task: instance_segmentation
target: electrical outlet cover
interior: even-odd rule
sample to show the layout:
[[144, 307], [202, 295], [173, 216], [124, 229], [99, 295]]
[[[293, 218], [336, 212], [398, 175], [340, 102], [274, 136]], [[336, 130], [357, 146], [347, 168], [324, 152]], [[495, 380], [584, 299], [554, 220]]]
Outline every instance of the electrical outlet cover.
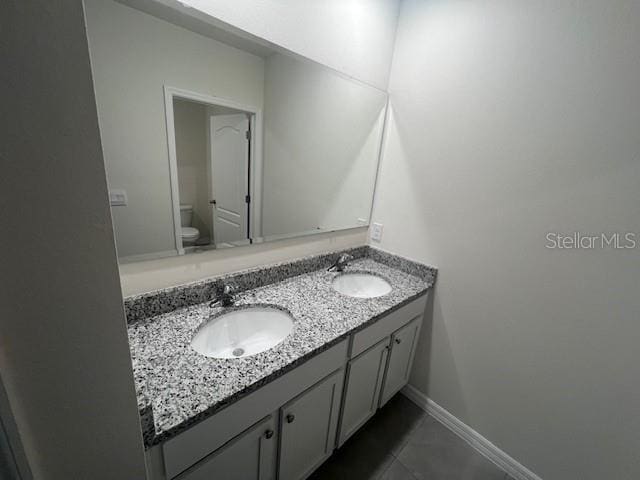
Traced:
[[119, 189], [110, 189], [109, 192], [110, 206], [126, 206], [128, 202], [127, 194], [125, 190]]
[[371, 229], [371, 238], [373, 241], [380, 242], [382, 238], [383, 230], [383, 224], [379, 223], [373, 223]]

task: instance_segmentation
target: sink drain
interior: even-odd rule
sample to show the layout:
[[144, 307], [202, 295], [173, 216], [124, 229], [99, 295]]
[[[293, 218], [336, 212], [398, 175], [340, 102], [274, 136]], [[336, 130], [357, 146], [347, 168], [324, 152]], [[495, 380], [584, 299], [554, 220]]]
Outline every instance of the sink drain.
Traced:
[[232, 354], [237, 357], [242, 356], [245, 352], [246, 351], [242, 348], [237, 348], [232, 351]]

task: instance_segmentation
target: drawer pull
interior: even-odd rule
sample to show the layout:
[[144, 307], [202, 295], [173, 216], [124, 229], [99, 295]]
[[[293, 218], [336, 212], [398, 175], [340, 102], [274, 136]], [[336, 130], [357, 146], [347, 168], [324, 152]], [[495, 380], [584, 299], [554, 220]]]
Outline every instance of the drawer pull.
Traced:
[[274, 433], [274, 431], [270, 429], [269, 429], [265, 431], [264, 435], [266, 439], [271, 439], [273, 437]]
[[400, 338], [396, 338], [395, 341], [396, 344], [400, 344], [401, 343], [401, 339]]
[[293, 423], [293, 422], [295, 419], [295, 415], [293, 414], [288, 414], [286, 417], [287, 424], [288, 423]]

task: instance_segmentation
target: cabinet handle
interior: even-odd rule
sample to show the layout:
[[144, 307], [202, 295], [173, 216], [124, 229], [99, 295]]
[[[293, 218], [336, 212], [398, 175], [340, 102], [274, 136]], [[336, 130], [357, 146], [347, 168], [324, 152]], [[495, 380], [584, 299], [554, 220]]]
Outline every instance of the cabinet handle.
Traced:
[[401, 343], [401, 339], [400, 338], [396, 338], [395, 341], [396, 344], [400, 344]]
[[292, 423], [295, 419], [295, 415], [293, 414], [288, 414], [286, 417], [287, 424], [288, 423]]
[[271, 439], [273, 437], [274, 433], [274, 431], [270, 429], [269, 429], [265, 431], [264, 435], [266, 439]]

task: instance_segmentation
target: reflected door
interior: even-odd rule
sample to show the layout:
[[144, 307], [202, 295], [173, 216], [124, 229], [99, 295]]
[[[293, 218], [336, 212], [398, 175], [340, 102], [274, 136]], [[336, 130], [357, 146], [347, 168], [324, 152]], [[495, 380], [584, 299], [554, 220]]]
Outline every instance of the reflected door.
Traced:
[[249, 150], [249, 120], [247, 114], [231, 114], [229, 115], [214, 115], [210, 117], [211, 147], [211, 182], [212, 188], [211, 197], [215, 245], [220, 245], [248, 238], [248, 213], [249, 207], [248, 200]]

